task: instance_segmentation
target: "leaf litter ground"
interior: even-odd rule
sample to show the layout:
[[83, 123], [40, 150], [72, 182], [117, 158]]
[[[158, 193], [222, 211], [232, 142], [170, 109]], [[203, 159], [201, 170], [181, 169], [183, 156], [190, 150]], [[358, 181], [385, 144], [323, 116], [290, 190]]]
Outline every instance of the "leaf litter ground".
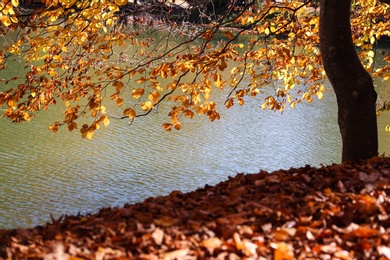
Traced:
[[209, 186], [184, 194], [176, 190], [169, 195], [146, 199], [144, 202], [117, 208], [106, 208], [87, 216], [65, 216], [46, 225], [28, 229], [0, 230], [0, 259], [192, 259], [390, 259], [390, 158], [379, 157], [357, 163], [346, 163], [318, 168], [307, 166], [299, 169], [281, 170], [270, 173], [263, 171], [257, 174], [240, 174], [214, 186]]

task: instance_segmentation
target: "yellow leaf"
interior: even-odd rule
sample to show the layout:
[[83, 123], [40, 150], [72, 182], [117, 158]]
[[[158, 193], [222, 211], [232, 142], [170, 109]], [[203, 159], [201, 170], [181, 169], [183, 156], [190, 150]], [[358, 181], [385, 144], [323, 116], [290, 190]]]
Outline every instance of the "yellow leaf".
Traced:
[[137, 88], [139, 89], [134, 89], [132, 92], [132, 94], [133, 98], [138, 99], [144, 94], [144, 89], [142, 88]]
[[152, 102], [148, 101], [143, 103], [142, 104], [141, 106], [142, 110], [146, 111], [152, 108], [153, 108], [153, 106]]
[[12, 0], [12, 5], [16, 7], [19, 5], [19, 1], [17, 0]]
[[102, 105], [99, 107], [99, 112], [102, 114], [106, 114], [106, 107]]
[[156, 103], [158, 102], [161, 95], [159, 92], [154, 91], [153, 93], [152, 91], [152, 93], [148, 95], [149, 100], [154, 101], [152, 102]]
[[268, 34], [269, 36], [270, 32], [269, 28], [266, 28], [264, 32], [267, 36]]
[[296, 102], [292, 102], [290, 105], [291, 108], [295, 108], [296, 104]]
[[375, 38], [376, 37], [372, 36], [370, 38], [370, 43], [373, 44], [375, 43]]
[[110, 122], [109, 119], [109, 117], [107, 116], [102, 116], [101, 119], [100, 119], [104, 126], [108, 126]]
[[11, 23], [11, 21], [8, 16], [1, 16], [0, 19], [4, 25], [8, 27]]
[[87, 138], [88, 140], [92, 140], [94, 133], [94, 131], [92, 130], [87, 130], [89, 131], [82, 132], [82, 138]]
[[222, 89], [223, 87], [223, 83], [221, 77], [221, 75], [220, 74], [216, 74], [214, 77], [214, 81], [217, 87]]
[[10, 18], [13, 23], [17, 23], [18, 21], [19, 20], [15, 17], [14, 16], [10, 17]]

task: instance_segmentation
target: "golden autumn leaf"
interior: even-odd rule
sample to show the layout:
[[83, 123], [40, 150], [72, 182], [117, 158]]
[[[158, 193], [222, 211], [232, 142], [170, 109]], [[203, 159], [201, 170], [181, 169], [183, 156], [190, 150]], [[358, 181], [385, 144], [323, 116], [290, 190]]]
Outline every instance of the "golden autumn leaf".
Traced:
[[11, 21], [9, 17], [7, 16], [1, 16], [0, 19], [2, 22], [6, 27], [10, 26], [12, 22]]
[[19, 5], [19, 0], [13, 0], [11, 1], [13, 6], [16, 7]]
[[92, 140], [93, 139], [94, 131], [92, 130], [88, 130], [84, 132], [82, 132], [82, 136], [83, 140], [85, 138], [89, 140]]
[[153, 108], [153, 105], [151, 101], [145, 101], [147, 102], [143, 102], [141, 105], [142, 110], [146, 111]]
[[144, 77], [139, 78], [136, 82], [139, 84], [141, 84], [147, 81], [148, 81], [148, 79]]
[[131, 108], [126, 108], [128, 109], [125, 109], [123, 113], [125, 117], [126, 116], [127, 116], [131, 119], [135, 118], [136, 114], [135, 110]]
[[170, 132], [172, 129], [172, 124], [170, 123], [166, 123], [162, 125], [162, 128], [166, 130], [168, 132]]
[[[131, 34], [117, 22], [126, 11], [119, 7], [135, 1], [121, 0], [102, 0], [88, 1], [64, 0], [44, 1], [48, 8], [43, 7], [31, 21], [18, 22], [16, 8], [21, 1], [11, 0], [3, 3], [0, 20], [4, 25], [4, 35], [20, 30], [24, 33], [11, 38], [0, 53], [0, 68], [6, 68], [8, 55], [19, 55], [26, 63], [27, 73], [19, 78], [26, 79], [26, 84], [19, 86], [20, 90], [1, 102], [9, 105], [8, 112], [10, 119], [27, 120], [38, 110], [48, 109], [48, 104], [60, 101], [91, 102], [87, 112], [92, 114], [93, 120], [105, 113], [103, 103], [108, 96], [119, 106], [123, 105], [147, 111], [161, 101], [161, 96], [178, 111], [171, 114], [171, 125], [165, 125], [166, 129], [177, 128], [176, 122], [181, 115], [192, 118], [195, 112], [209, 117], [212, 121], [219, 118], [218, 112], [205, 103], [218, 96], [213, 93], [225, 87], [226, 81], [234, 90], [226, 98], [225, 106], [229, 108], [235, 103], [244, 105], [245, 96], [259, 96], [268, 91], [259, 91], [277, 82], [276, 89], [283, 89], [282, 93], [275, 91], [274, 99], [266, 100], [261, 107], [281, 111], [288, 106], [292, 107], [304, 100], [311, 103], [315, 96], [321, 100], [325, 93], [320, 87], [326, 76], [322, 66], [319, 47], [319, 18], [317, 14], [308, 14], [303, 6], [297, 6], [297, 1], [285, 1], [283, 10], [278, 8], [278, 4], [268, 0], [255, 12], [244, 9], [233, 23], [244, 25], [242, 35], [253, 32], [262, 36], [283, 33], [285, 37], [248, 37], [247, 41], [238, 38], [242, 33], [222, 26], [216, 21], [203, 28], [196, 37], [183, 31], [179, 24], [174, 24], [168, 33], [173, 36], [169, 43], [159, 38], [148, 38], [135, 28]], [[353, 3], [371, 17], [352, 15], [354, 39], [361, 50], [360, 56], [370, 73], [379, 73], [383, 79], [388, 79], [390, 68], [375, 72], [376, 67], [371, 64], [378, 57], [376, 50], [368, 48], [371, 43], [375, 43], [389, 33], [389, 22], [383, 19], [378, 22], [374, 16], [383, 17], [388, 13], [388, 7], [370, 0]], [[134, 109], [125, 109], [125, 115], [132, 119], [136, 116]], [[25, 99], [28, 95], [28, 104], [22, 107], [19, 100], [13, 98]], [[176, 99], [177, 89], [183, 90], [184, 95]], [[94, 101], [91, 92], [102, 99]], [[294, 16], [294, 22], [290, 22], [285, 18]], [[78, 121], [81, 112], [73, 119]], [[64, 125], [73, 121], [65, 119]], [[65, 16], [70, 18], [58, 23]], [[125, 85], [132, 90], [125, 91]], [[75, 127], [67, 125], [70, 131]], [[37, 85], [41, 90], [32, 89]], [[76, 113], [63, 113], [68, 116]]]
[[216, 86], [221, 89], [223, 88], [223, 84], [224, 84], [222, 81], [221, 75], [220, 74], [216, 74], [215, 76], [214, 74], [214, 81]]
[[187, 117], [192, 118], [194, 117], [194, 112], [188, 109], [184, 111], [183, 110], [183, 115]]
[[234, 104], [234, 102], [232, 98], [230, 98], [225, 102], [225, 106], [228, 108], [232, 107]]
[[58, 121], [56, 122], [49, 127], [49, 130], [53, 131], [55, 134], [59, 129], [59, 124], [60, 124]]
[[133, 98], [138, 99], [144, 94], [144, 89], [142, 88], [137, 88], [139, 89], [134, 89], [132, 92], [132, 94]]
[[100, 119], [100, 120], [104, 126], [108, 126], [110, 122], [109, 117], [107, 116], [102, 116]]
[[152, 93], [148, 95], [148, 99], [155, 103], [158, 103], [159, 99], [161, 95], [159, 92], [154, 91], [153, 93], [152, 91]]

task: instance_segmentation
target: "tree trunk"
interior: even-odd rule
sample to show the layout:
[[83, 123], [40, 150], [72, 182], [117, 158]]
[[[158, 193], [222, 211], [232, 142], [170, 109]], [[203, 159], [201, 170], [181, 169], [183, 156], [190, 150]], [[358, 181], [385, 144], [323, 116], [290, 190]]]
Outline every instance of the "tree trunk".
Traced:
[[351, 0], [321, 0], [320, 17], [320, 47], [325, 71], [335, 91], [338, 105], [338, 122], [342, 139], [342, 161], [356, 161], [362, 159], [367, 159], [372, 157], [378, 155], [378, 139], [376, 113], [376, 101], [377, 95], [374, 88], [372, 78], [362, 65], [356, 52], [352, 39], [350, 20], [351, 4]]

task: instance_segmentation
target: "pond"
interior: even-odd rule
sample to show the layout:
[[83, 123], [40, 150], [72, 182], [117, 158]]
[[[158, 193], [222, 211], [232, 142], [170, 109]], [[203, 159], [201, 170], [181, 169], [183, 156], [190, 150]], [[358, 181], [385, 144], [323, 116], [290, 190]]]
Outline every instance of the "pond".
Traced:
[[[65, 214], [83, 214], [96, 212], [99, 208], [139, 202], [151, 196], [166, 195], [175, 190], [186, 192], [202, 187], [206, 184], [213, 185], [239, 173], [255, 173], [261, 170], [271, 171], [293, 167], [301, 167], [307, 164], [314, 166], [327, 165], [340, 162], [341, 146], [336, 117], [337, 111], [334, 93], [329, 86], [322, 101], [315, 100], [312, 104], [302, 104], [293, 109], [287, 109], [283, 114], [261, 109], [259, 103], [252, 99], [248, 99], [244, 107], [234, 106], [228, 110], [221, 107], [221, 120], [212, 123], [205, 117], [197, 117], [184, 123], [180, 131], [168, 133], [160, 125], [168, 119], [166, 112], [152, 113], [131, 125], [124, 121], [112, 120], [109, 127], [99, 130], [92, 141], [82, 139], [78, 131], [70, 133], [64, 128], [54, 135], [47, 128], [61, 113], [60, 108], [53, 107], [41, 113], [32, 122], [16, 125], [5, 119], [0, 120], [0, 157], [0, 228], [30, 227], [48, 222], [51, 214], [55, 217]], [[385, 125], [390, 122], [390, 116], [384, 112], [379, 118], [380, 140], [380, 153], [388, 152], [390, 148], [390, 141], [384, 130]]]

